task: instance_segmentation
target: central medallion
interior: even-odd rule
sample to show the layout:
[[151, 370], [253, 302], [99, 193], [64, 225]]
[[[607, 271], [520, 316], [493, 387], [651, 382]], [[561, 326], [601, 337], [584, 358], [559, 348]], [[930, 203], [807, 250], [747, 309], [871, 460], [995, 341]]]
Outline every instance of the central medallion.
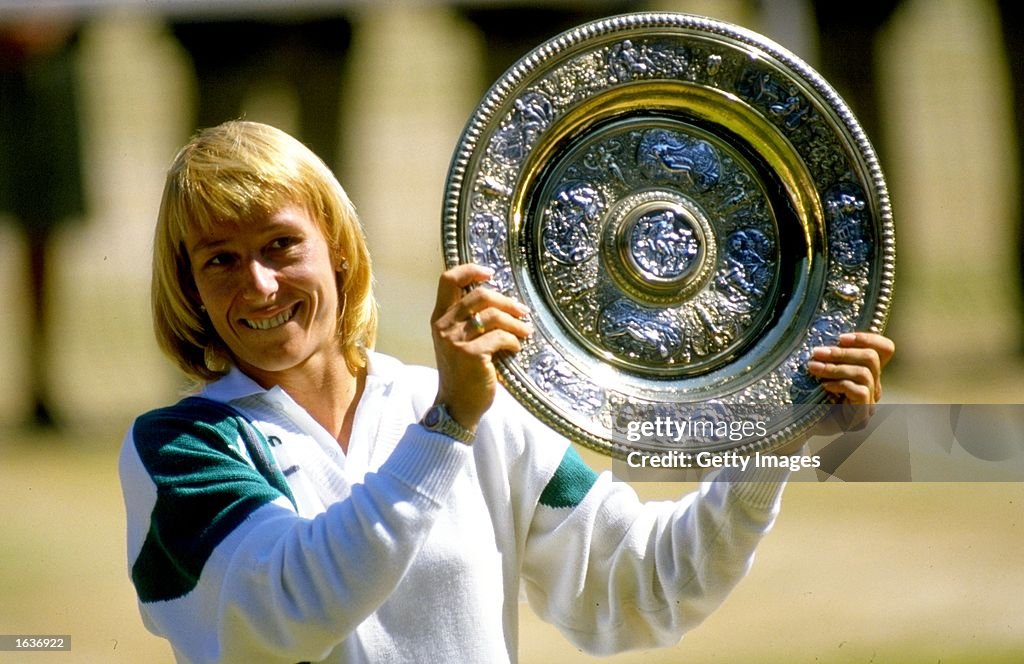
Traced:
[[714, 233], [706, 217], [694, 202], [678, 192], [656, 189], [628, 195], [618, 201], [611, 211], [604, 229], [604, 262], [609, 273], [621, 290], [640, 303], [653, 306], [681, 304], [705, 284], [716, 262], [716, 245]]
[[656, 210], [646, 213], [635, 220], [628, 237], [629, 256], [634, 266], [642, 273], [652, 279], [678, 279], [688, 274], [698, 262], [703, 250], [700, 235], [692, 219], [685, 211], [670, 208]]

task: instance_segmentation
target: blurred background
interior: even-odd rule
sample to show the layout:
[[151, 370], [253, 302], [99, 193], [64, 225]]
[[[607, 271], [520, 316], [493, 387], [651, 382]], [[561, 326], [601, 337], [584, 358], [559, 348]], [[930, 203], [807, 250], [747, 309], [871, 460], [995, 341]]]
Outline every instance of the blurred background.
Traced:
[[[162, 0], [0, 0], [0, 377], [0, 504], [0, 634], [71, 634], [72, 653], [0, 653], [0, 662], [171, 662], [170, 649], [143, 629], [127, 577], [116, 457], [122, 435], [138, 412], [175, 400], [185, 385], [153, 343], [148, 305], [150, 242], [166, 166], [195, 127], [238, 116], [273, 123], [303, 138], [332, 165], [359, 209], [374, 257], [382, 315], [379, 349], [414, 363], [432, 364], [428, 321], [441, 262], [439, 224], [448, 163], [463, 126], [490, 83], [516, 58], [551, 35], [588, 19], [628, 10], [687, 11], [735, 22], [772, 37], [820, 70], [845, 96], [878, 148], [894, 202], [898, 247], [897, 289], [888, 334], [898, 342], [898, 357], [886, 375], [886, 401], [894, 403], [1024, 403], [1020, 228], [1021, 168], [1021, 11], [997, 0], [913, 0], [843, 3], [784, 0], [541, 2]], [[1019, 484], [798, 484], [789, 487], [778, 526], [764, 544], [750, 576], [720, 610], [672, 650], [610, 657], [615, 662], [1024, 662], [1023, 487]], [[522, 662], [591, 662], [523, 608]], [[647, 498], [671, 498], [693, 487], [683, 484], [646, 484], [636, 487]], [[609, 460], [584, 452], [593, 466], [605, 468]]]

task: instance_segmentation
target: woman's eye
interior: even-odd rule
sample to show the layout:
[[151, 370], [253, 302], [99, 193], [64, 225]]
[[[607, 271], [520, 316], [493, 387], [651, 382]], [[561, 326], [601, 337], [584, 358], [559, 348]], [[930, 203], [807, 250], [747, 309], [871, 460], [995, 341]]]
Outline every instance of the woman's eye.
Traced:
[[271, 249], [280, 250], [287, 249], [293, 246], [299, 242], [298, 238], [290, 236], [284, 236], [286, 237], [277, 238], [270, 243]]
[[220, 253], [211, 257], [207, 260], [206, 265], [212, 267], [222, 267], [230, 265], [233, 259], [232, 255], [227, 253]]

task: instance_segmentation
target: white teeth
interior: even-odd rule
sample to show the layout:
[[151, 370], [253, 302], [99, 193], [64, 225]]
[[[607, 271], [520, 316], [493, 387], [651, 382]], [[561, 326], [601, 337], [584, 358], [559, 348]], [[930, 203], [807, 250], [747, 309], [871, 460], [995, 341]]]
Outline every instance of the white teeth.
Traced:
[[297, 306], [269, 319], [243, 319], [246, 325], [252, 329], [267, 330], [280, 326], [289, 321], [293, 317], [297, 310]]

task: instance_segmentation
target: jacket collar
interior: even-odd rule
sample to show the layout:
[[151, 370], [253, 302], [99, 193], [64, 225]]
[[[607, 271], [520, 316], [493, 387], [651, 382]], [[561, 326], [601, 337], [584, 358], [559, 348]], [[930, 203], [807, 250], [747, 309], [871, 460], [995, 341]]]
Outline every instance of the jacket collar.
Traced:
[[[227, 374], [221, 378], [208, 384], [200, 391], [199, 396], [226, 403], [256, 395], [263, 395], [278, 399], [285, 391], [278, 386], [265, 389], [235, 366], [232, 366]], [[368, 388], [370, 383], [379, 388], [386, 388], [394, 379], [397, 370], [401, 365], [397, 360], [389, 356], [370, 351], [367, 355], [367, 366]]]

